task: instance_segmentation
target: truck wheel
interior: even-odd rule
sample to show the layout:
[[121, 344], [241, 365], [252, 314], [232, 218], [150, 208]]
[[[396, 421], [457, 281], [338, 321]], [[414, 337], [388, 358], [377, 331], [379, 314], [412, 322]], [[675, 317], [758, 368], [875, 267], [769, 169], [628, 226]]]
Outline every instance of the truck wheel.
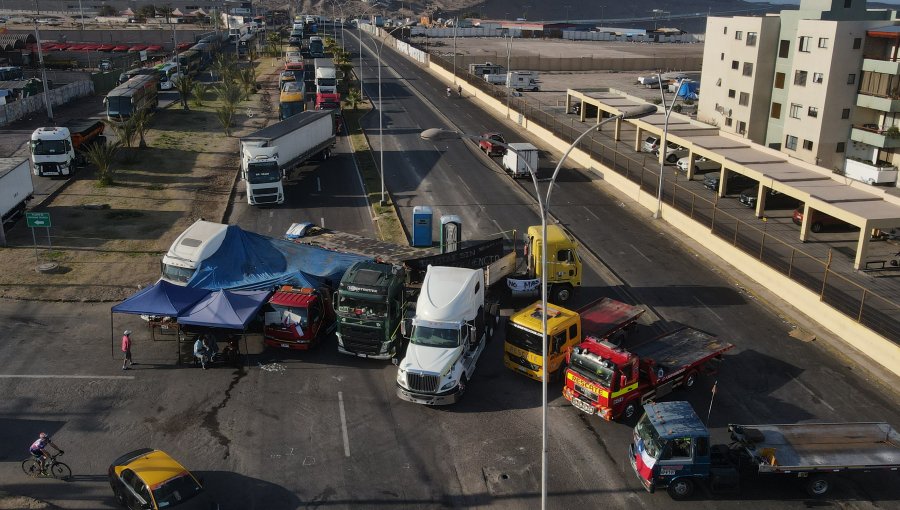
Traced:
[[668, 492], [672, 499], [677, 500], [683, 500], [691, 496], [694, 490], [694, 482], [689, 478], [680, 478], [671, 482], [668, 488]]
[[564, 303], [570, 299], [572, 295], [572, 287], [567, 284], [561, 284], [559, 285], [555, 285], [552, 290], [552, 301], [557, 304], [561, 304]]
[[622, 420], [628, 422], [633, 421], [636, 417], [640, 408], [640, 404], [635, 400], [627, 403], [621, 415]]
[[687, 374], [684, 380], [684, 387], [687, 388], [691, 388], [695, 385], [697, 378], [697, 372], [689, 372], [691, 373]]
[[813, 477], [808, 480], [805, 487], [809, 496], [814, 497], [819, 497], [825, 495], [830, 488], [830, 483], [828, 479], [824, 477], [819, 476], [817, 477]]

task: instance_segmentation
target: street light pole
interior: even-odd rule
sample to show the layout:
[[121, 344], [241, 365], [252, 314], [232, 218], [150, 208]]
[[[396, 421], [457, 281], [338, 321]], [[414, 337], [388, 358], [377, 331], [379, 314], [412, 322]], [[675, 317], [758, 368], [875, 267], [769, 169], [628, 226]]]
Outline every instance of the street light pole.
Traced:
[[381, 58], [381, 53], [387, 38], [394, 32], [404, 27], [406, 25], [401, 25], [389, 30], [382, 39], [376, 55], [378, 64], [378, 99], [379, 121], [379, 150], [381, 181], [381, 192], [380, 205], [383, 206], [387, 203], [386, 196], [384, 165], [384, 149], [383, 126], [382, 80], [381, 77], [381, 69], [383, 66]]
[[[541, 508], [546, 510], [548, 470], [548, 437], [547, 416], [548, 408], [548, 379], [547, 360], [548, 349], [547, 326], [548, 294], [547, 267], [547, 219], [553, 187], [564, 162], [581, 140], [592, 132], [599, 130], [601, 126], [610, 121], [641, 117], [657, 112], [656, 106], [645, 105], [629, 110], [623, 111], [618, 115], [607, 118], [581, 133], [565, 152], [555, 168], [548, 185], [545, 199], [540, 193], [536, 170], [522, 158], [531, 175], [541, 218], [542, 239], [541, 258], [541, 294], [542, 316], [541, 320], [542, 336], [542, 401]], [[481, 141], [488, 138], [454, 131], [432, 128], [421, 132], [421, 138], [428, 140], [437, 140], [451, 138], [464, 138]], [[493, 142], [517, 154], [519, 153], [508, 145], [491, 140]]]
[[[51, 100], [49, 94], [49, 88], [47, 83], [46, 70], [43, 57], [42, 44], [38, 27], [37, 18], [34, 18], [34, 28], [38, 52], [42, 83], [43, 89], [44, 101], [47, 113], [48, 121], [52, 123], [54, 120]], [[35, 3], [37, 7], [37, 2], [35, 2]]]
[[662, 82], [661, 74], [657, 74], [662, 99], [661, 103], [665, 110], [665, 117], [663, 134], [660, 143], [659, 176], [658, 188], [657, 207], [653, 217], [658, 220], [662, 215], [662, 199], [664, 180], [664, 164], [668, 156], [667, 135], [670, 115], [680, 92], [684, 79], [678, 81], [676, 92], [673, 97], [670, 105], [666, 105]]

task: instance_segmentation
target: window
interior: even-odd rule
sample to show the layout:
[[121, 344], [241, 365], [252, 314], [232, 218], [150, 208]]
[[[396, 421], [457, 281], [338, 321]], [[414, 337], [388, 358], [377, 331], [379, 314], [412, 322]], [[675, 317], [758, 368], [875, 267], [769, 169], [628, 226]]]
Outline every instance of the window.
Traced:
[[775, 85], [774, 83], [775, 88], [780, 89], [784, 89], [785, 77], [785, 73], [781, 73], [779, 72], [775, 74]]
[[670, 441], [671, 449], [671, 454], [669, 458], [673, 459], [682, 458], [692, 458], [692, 437], [686, 437], [684, 438], [677, 438]]
[[743, 65], [743, 76], [752, 76], [753, 72], [753, 63], [747, 62], [746, 61]]
[[756, 46], [757, 42], [757, 33], [755, 32], [749, 32], [747, 33], [746, 44], [748, 46]]
[[827, 48], [828, 46], [828, 38], [819, 38], [818, 41], [818, 48]]
[[749, 93], [741, 92], [739, 98], [739, 104], [743, 106], [747, 106], [749, 103]]
[[717, 87], [721, 87], [722, 79], [720, 78], [718, 78], [716, 84]]
[[856, 74], [852, 73], [850, 74], [848, 74], [847, 84], [855, 84], [856, 78]]
[[797, 137], [789, 135], [787, 135], [785, 143], [785, 148], [788, 149], [792, 150], [796, 150], [797, 144]]
[[781, 40], [779, 45], [779, 49], [778, 58], [786, 58], [789, 56], [790, 46], [790, 40]]
[[743, 32], [741, 31], [736, 31], [735, 34], [735, 39], [738, 40], [742, 40], [743, 36]]
[[808, 110], [808, 116], [811, 117], [817, 118], [818, 116], [818, 108], [816, 107], [809, 107]]
[[844, 153], [845, 151], [845, 142], [840, 142], [836, 144], [836, 153]]
[[723, 28], [723, 34], [727, 34], [728, 32], [728, 27], [726, 26], [724, 27]]
[[844, 8], [850, 8], [852, 5], [852, 0], [844, 0]]
[[746, 133], [746, 122], [740, 121], [738, 123], [737, 129], [737, 133], [742, 135]]
[[803, 107], [799, 104], [793, 104], [792, 102], [790, 109], [790, 117], [792, 118], [799, 119]]
[[862, 48], [861, 47], [862, 39], [860, 38], [854, 38], [853, 43], [853, 48], [854, 50]]
[[809, 140], [804, 140], [803, 143], [803, 149], [811, 151], [813, 150], [813, 142]]
[[823, 77], [824, 79], [823, 73], [813, 73], [813, 75], [812, 82], [821, 84], [823, 81]]
[[724, 61], [725, 57], [725, 53], [724, 52], [720, 54], [720, 60]]
[[571, 339], [577, 338], [578, 334], [578, 327], [577, 325], [573, 325], [569, 327], [568, 338]]
[[811, 37], [806, 36], [802, 36], [799, 40], [799, 51], [804, 52], [809, 52], [809, 48]]
[[728, 97], [731, 98], [735, 98], [736, 96], [736, 91], [733, 89], [729, 89], [728, 93]]
[[848, 108], [844, 109], [842, 111], [841, 119], [849, 119], [850, 117], [850, 109]]
[[730, 127], [732, 126], [732, 118], [728, 117], [725, 120], [725, 126]]
[[731, 67], [733, 70], [737, 70], [739, 67], [739, 63], [737, 60], [733, 60], [732, 63]]
[[794, 78], [794, 85], [805, 86], [807, 81], [807, 71], [796, 70]]
[[781, 106], [783, 106], [779, 103], [772, 103], [770, 118], [779, 119], [781, 118]]

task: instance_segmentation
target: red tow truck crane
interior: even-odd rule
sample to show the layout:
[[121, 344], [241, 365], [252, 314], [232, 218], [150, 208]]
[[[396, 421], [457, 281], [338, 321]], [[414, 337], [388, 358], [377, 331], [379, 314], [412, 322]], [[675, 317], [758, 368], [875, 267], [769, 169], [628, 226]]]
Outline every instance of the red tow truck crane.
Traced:
[[268, 303], [269, 308], [265, 313], [264, 341], [267, 346], [296, 350], [308, 350], [319, 344], [324, 337], [335, 329], [335, 316], [329, 293], [306, 287], [282, 286], [273, 294]]
[[622, 417], [630, 419], [636, 416], [644, 403], [664, 396], [679, 386], [689, 388], [693, 386], [701, 372], [710, 372], [707, 364], [714, 360], [721, 360], [724, 352], [734, 348], [732, 344], [720, 341], [713, 336], [692, 328], [684, 327], [627, 350], [608, 341], [589, 337], [568, 353], [563, 395], [576, 408], [589, 414], [596, 414], [608, 421]]

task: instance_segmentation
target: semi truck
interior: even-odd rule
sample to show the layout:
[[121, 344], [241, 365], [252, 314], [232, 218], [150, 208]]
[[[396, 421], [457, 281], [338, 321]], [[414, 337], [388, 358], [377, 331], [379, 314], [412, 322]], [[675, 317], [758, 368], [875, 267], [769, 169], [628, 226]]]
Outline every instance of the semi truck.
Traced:
[[409, 402], [428, 405], [445, 405], [457, 402], [465, 392], [468, 382], [474, 374], [477, 362], [487, 342], [492, 336], [499, 319], [498, 304], [486, 301], [487, 283], [483, 270], [452, 267], [429, 266], [417, 301], [415, 316], [410, 322], [409, 343], [404, 357], [399, 361], [396, 381], [398, 397]]
[[105, 139], [102, 135], [104, 130], [104, 123], [98, 120], [86, 120], [63, 127], [39, 127], [31, 134], [30, 147], [32, 169], [34, 176], [73, 176], [77, 166], [81, 166], [85, 164], [84, 152], [94, 143], [105, 143]]
[[33, 183], [28, 160], [20, 158], [0, 158], [0, 219], [2, 219], [2, 227], [4, 231], [11, 227], [15, 222], [26, 210], [27, 202], [32, 199], [34, 190]]
[[[579, 344], [588, 336], [620, 343], [622, 336], [633, 328], [645, 310], [610, 298], [603, 298], [575, 311], [548, 303], [547, 314], [548, 361], [547, 366], [550, 379], [559, 380], [565, 368], [566, 357], [570, 349]], [[542, 336], [543, 307], [540, 300], [512, 314], [507, 322], [504, 346], [504, 366], [537, 381], [543, 380], [544, 370]]]
[[[577, 252], [578, 242], [560, 225], [547, 225], [547, 232], [547, 277], [549, 300], [555, 303], [562, 304], [569, 300], [576, 289], [581, 287], [582, 279], [582, 263]], [[542, 271], [541, 264], [542, 242], [542, 229], [540, 225], [528, 227], [526, 234], [524, 256], [525, 261], [524, 270], [507, 278], [508, 287], [514, 297], [534, 297], [539, 295]]]
[[710, 433], [688, 402], [647, 403], [644, 414], [635, 427], [628, 455], [633, 470], [648, 493], [664, 489], [676, 500], [686, 499], [694, 493], [697, 486], [704, 485], [713, 493], [740, 491], [742, 479], [754, 478], [760, 482], [769, 477], [794, 478], [813, 497], [822, 497], [831, 490], [834, 478], [843, 474], [860, 473], [896, 472], [900, 467], [900, 433], [886, 422], [773, 424], [753, 425], [729, 424], [730, 444], [711, 445]]
[[[313, 36], [309, 38], [308, 46], [308, 50], [310, 57], [315, 59], [325, 57], [325, 52], [324, 43], [322, 38], [317, 36]], [[311, 33], [316, 33], [316, 30], [310, 30]]]
[[268, 307], [264, 314], [264, 342], [266, 346], [294, 350], [309, 350], [319, 345], [324, 337], [331, 333], [335, 327], [335, 318], [330, 289], [317, 290], [312, 288], [285, 285], [278, 288], [268, 301]]
[[635, 418], [642, 406], [649, 401], [663, 397], [679, 387], [692, 388], [701, 374], [711, 372], [710, 362], [722, 359], [724, 353], [735, 346], [701, 331], [686, 326], [626, 350], [606, 340], [589, 337], [568, 353], [563, 396], [576, 408], [590, 415], [594, 414], [608, 421], [622, 417], [628, 420]]
[[315, 72], [316, 93], [323, 93], [332, 94], [337, 92], [337, 84], [336, 71], [332, 59], [328, 58], [314, 58]]
[[241, 175], [246, 184], [247, 201], [250, 205], [279, 204], [284, 202], [283, 181], [289, 178], [294, 170], [316, 156], [327, 158], [336, 140], [335, 125], [333, 112], [327, 111], [309, 111], [300, 113], [241, 138]]
[[161, 262], [161, 279], [177, 285], [184, 286], [194, 275], [200, 264], [215, 253], [221, 247], [226, 235], [228, 225], [199, 220], [186, 229], [172, 244]]

